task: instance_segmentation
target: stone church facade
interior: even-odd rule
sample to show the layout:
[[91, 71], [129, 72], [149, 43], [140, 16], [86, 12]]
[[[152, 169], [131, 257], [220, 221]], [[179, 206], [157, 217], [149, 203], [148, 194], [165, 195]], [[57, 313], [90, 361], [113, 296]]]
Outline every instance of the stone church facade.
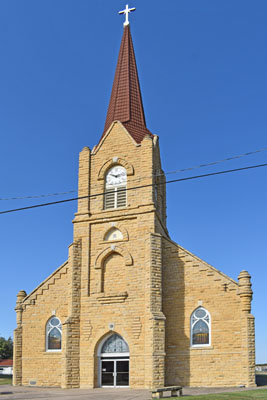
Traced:
[[166, 225], [166, 203], [165, 178], [161, 165], [158, 137], [152, 134], [146, 126], [130, 29], [128, 24], [124, 29], [104, 132], [98, 144], [91, 151], [87, 146], [81, 151], [79, 160], [78, 209], [73, 221], [74, 233], [67, 261], [28, 295], [23, 291], [18, 292], [16, 305], [17, 325], [14, 336], [14, 385], [56, 386], [64, 388], [122, 387], [149, 388], [169, 385], [208, 386], [254, 386], [254, 318], [251, 314], [252, 289], [248, 272], [242, 270], [236, 282], [171, 240]]

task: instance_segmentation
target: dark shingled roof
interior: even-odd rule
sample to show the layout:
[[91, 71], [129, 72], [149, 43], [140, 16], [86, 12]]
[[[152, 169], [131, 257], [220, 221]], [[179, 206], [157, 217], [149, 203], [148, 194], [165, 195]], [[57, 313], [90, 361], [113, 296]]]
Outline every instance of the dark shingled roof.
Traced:
[[112, 91], [105, 124], [104, 131], [101, 138], [103, 137], [113, 121], [117, 120], [121, 122], [137, 143], [140, 143], [146, 135], [153, 137], [151, 133], [146, 127], [145, 117], [144, 113], [138, 75], [129, 24], [124, 29], [122, 40], [120, 48], [116, 70], [113, 84]]

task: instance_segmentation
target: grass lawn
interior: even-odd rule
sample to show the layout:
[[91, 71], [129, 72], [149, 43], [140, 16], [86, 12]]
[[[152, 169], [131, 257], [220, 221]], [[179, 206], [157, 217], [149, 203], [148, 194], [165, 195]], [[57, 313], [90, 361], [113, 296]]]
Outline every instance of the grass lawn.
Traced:
[[10, 377], [6, 377], [0, 376], [0, 385], [11, 384], [12, 384], [12, 378]]
[[[186, 398], [192, 397], [190, 398], [193, 400], [242, 400], [267, 399], [267, 389], [260, 389], [256, 390], [246, 391], [241, 392], [214, 394], [205, 395], [193, 396], [186, 396]], [[173, 397], [170, 399], [181, 399], [181, 397]]]

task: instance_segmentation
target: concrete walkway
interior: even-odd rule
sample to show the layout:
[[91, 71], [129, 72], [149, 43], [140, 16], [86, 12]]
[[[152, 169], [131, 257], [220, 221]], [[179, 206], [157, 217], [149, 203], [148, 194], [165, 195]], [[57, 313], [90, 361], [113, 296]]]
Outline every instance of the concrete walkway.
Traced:
[[[62, 400], [60, 399], [69, 400], [151, 400], [151, 392], [147, 390], [119, 389], [106, 389], [102, 388], [96, 389], [71, 389], [49, 388], [27, 387], [14, 387], [9, 385], [0, 386], [0, 400], [35, 400], [39, 399], [46, 400]], [[250, 390], [245, 388], [238, 388], [183, 388], [184, 397], [202, 394], [243, 391]], [[259, 388], [254, 388], [254, 390], [266, 388], [267, 390], [267, 385]]]

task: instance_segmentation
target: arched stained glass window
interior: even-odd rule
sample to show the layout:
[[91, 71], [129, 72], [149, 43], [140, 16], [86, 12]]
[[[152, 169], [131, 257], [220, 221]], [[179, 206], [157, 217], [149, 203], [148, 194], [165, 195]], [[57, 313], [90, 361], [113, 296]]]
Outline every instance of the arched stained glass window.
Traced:
[[122, 337], [117, 334], [114, 334], [105, 341], [102, 347], [101, 351], [102, 355], [104, 353], [129, 353], [129, 348], [127, 344]]
[[62, 326], [60, 321], [57, 317], [53, 317], [48, 320], [46, 327], [46, 347], [47, 351], [57, 351], [61, 350], [62, 344]]
[[210, 345], [210, 316], [207, 310], [202, 307], [198, 307], [193, 313], [191, 317], [191, 345], [194, 346], [201, 346]]

